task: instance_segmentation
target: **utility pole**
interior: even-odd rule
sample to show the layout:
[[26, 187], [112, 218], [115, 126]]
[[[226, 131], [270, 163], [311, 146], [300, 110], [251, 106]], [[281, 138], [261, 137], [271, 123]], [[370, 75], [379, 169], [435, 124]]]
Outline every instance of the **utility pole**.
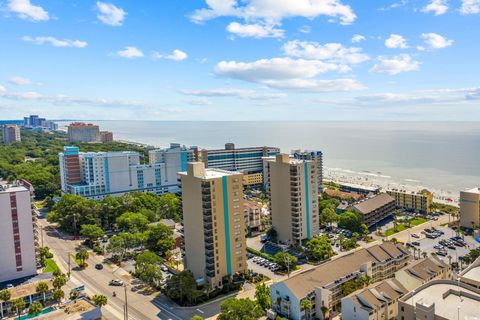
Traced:
[[71, 255], [69, 251], [68, 253], [68, 277], [70, 280], [71, 270]]
[[44, 242], [43, 231], [43, 227], [44, 226], [40, 225], [40, 230], [41, 242], [41, 246], [44, 247]]
[[128, 320], [128, 309], [127, 292], [127, 286], [125, 283], [124, 287], [125, 303], [125, 318], [123, 319]]

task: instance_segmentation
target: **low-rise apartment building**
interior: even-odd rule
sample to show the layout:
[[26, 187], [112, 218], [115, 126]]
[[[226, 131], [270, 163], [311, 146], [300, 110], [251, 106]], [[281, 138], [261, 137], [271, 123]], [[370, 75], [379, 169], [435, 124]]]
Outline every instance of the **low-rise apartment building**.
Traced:
[[319, 234], [318, 191], [318, 162], [311, 160], [302, 160], [293, 158], [286, 154], [280, 154], [272, 158], [266, 159], [266, 173], [268, 180], [268, 190], [270, 197], [270, 208], [272, 225], [277, 233], [277, 239], [284, 244], [299, 244], [304, 240], [310, 239]]
[[0, 224], [2, 227], [0, 234], [0, 282], [8, 281], [25, 277], [35, 275], [37, 271], [36, 264], [36, 248], [38, 245], [38, 232], [36, 229], [36, 224], [37, 218], [33, 210], [32, 204], [33, 194], [33, 187], [27, 182], [22, 179], [11, 184], [0, 184]]
[[349, 210], [355, 211], [361, 215], [363, 223], [368, 227], [369, 227], [377, 223], [392, 214], [395, 209], [395, 200], [389, 195], [385, 193], [381, 193], [373, 197], [364, 199], [357, 203], [349, 207]]
[[375, 320], [379, 319], [392, 320], [397, 318], [398, 310], [398, 299], [409, 291], [399, 282], [395, 279], [388, 279], [381, 282], [376, 283], [364, 289], [355, 292], [346, 297], [342, 298], [341, 303], [342, 319], [369, 320]]
[[480, 188], [474, 188], [469, 190], [460, 192], [460, 225], [465, 228], [480, 227]]
[[327, 262], [312, 269], [293, 276], [286, 280], [273, 284], [270, 288], [272, 308], [281, 315], [293, 320], [303, 320], [306, 312], [300, 308], [301, 301], [307, 299], [312, 302], [313, 307], [310, 315], [312, 319], [316, 318], [323, 319], [322, 310], [329, 310], [329, 314], [339, 312], [341, 308], [341, 299], [344, 297], [342, 291], [345, 283], [359, 278], [368, 276], [372, 283], [378, 282], [393, 277], [396, 271], [406, 266], [410, 258], [408, 250], [402, 246], [388, 241], [368, 248], [363, 248]]
[[480, 314], [480, 289], [471, 286], [460, 281], [452, 280], [434, 280], [424, 284], [400, 298], [398, 303], [399, 307], [397, 320], [415, 320], [419, 319], [436, 320], [476, 319], [478, 319]]
[[371, 186], [365, 186], [357, 184], [349, 183], [340, 183], [339, 186], [340, 187], [340, 191], [345, 192], [352, 192], [361, 194], [365, 196], [369, 195], [370, 194], [377, 194], [381, 191], [379, 187]]
[[262, 223], [262, 215], [263, 205], [259, 202], [248, 200], [244, 200], [244, 210], [245, 218], [247, 229], [247, 234], [252, 235], [252, 234], [264, 231]]
[[433, 202], [433, 194], [425, 189], [418, 192], [409, 191], [403, 190], [394, 189], [386, 192], [395, 199], [396, 207], [400, 209], [404, 209], [409, 211], [427, 214], [432, 211], [431, 207]]
[[450, 266], [439, 259], [432, 256], [417, 260], [411, 263], [404, 268], [395, 273], [395, 277], [409, 292], [431, 280], [444, 279], [452, 279], [452, 272]]
[[208, 283], [213, 287], [220, 287], [236, 273], [242, 273], [247, 270], [245, 224], [243, 200], [242, 173], [217, 169], [206, 168], [203, 162], [190, 162], [187, 167], [187, 171], [179, 173], [181, 181], [185, 252], [185, 268], [193, 273], [197, 283]]

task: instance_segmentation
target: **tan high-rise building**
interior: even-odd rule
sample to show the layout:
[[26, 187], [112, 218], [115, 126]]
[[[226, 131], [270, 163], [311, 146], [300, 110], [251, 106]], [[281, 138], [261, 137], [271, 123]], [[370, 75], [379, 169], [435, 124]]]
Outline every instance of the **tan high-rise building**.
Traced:
[[479, 227], [480, 225], [480, 188], [475, 188], [465, 191], [460, 191], [460, 222], [461, 226], [468, 228], [472, 228], [472, 226]]
[[2, 128], [3, 140], [4, 144], [9, 144], [17, 142], [20, 142], [21, 140], [20, 128], [16, 125], [3, 125]]
[[237, 273], [245, 272], [247, 268], [246, 255], [245, 220], [244, 216], [243, 199], [242, 174], [238, 172], [234, 172], [218, 169], [205, 168], [205, 164], [201, 162], [190, 162], [187, 167], [187, 171], [179, 173], [181, 179], [185, 248], [185, 267], [192, 272], [197, 281], [203, 279], [214, 287], [221, 286], [224, 280]]
[[278, 240], [284, 243], [289, 244], [299, 243], [303, 240], [311, 238], [319, 233], [318, 192], [318, 172], [317, 161], [311, 160], [303, 160], [292, 158], [287, 154], [281, 154], [273, 158], [266, 159], [266, 173], [268, 177], [267, 187], [270, 194], [270, 207], [271, 211], [272, 225], [277, 232]]

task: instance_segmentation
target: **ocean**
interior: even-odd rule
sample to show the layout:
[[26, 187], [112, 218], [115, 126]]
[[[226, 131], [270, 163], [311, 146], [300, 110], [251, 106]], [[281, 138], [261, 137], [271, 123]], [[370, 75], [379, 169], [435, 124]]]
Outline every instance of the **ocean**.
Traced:
[[325, 166], [340, 174], [362, 176], [367, 180], [376, 178], [417, 187], [421, 186], [451, 192], [457, 196], [459, 190], [480, 186], [480, 122], [333, 122], [328, 121], [294, 122], [216, 122], [170, 121], [93, 121], [101, 126], [101, 130], [113, 131], [115, 139], [128, 140], [161, 147], [173, 142], [205, 148], [222, 148], [226, 142], [233, 142], [237, 147], [254, 146], [279, 146], [284, 153], [294, 149], [323, 150]]

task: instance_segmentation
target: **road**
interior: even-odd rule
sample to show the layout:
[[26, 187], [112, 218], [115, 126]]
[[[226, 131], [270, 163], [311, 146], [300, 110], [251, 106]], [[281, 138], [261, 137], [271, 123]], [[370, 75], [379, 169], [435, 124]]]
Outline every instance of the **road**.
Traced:
[[[162, 294], [149, 294], [143, 291], [131, 292], [130, 287], [135, 280], [131, 278], [130, 274], [120, 267], [104, 264], [104, 270], [96, 270], [93, 265], [102, 262], [103, 257], [92, 254], [87, 261], [89, 266], [83, 270], [77, 269], [73, 257], [70, 258], [71, 268], [71, 277], [66, 286], [69, 290], [81, 284], [85, 285], [87, 295], [102, 294], [108, 297], [108, 304], [102, 308], [104, 319], [124, 319], [125, 292], [123, 287], [117, 287], [109, 286], [109, 281], [113, 279], [122, 279], [127, 285], [128, 319], [135, 320], [151, 319], [170, 320], [190, 320], [193, 315], [197, 315], [207, 318], [213, 317], [220, 312], [220, 303], [232, 295], [236, 297], [237, 293], [209, 302], [200, 306], [190, 307], [180, 307]], [[55, 261], [65, 274], [68, 270], [69, 255], [74, 254], [81, 243], [80, 241], [70, 240], [62, 234], [44, 219], [37, 220], [42, 227], [43, 246], [48, 246], [53, 254]], [[112, 297], [115, 290], [117, 297]], [[65, 290], [68, 296], [69, 291]]]

